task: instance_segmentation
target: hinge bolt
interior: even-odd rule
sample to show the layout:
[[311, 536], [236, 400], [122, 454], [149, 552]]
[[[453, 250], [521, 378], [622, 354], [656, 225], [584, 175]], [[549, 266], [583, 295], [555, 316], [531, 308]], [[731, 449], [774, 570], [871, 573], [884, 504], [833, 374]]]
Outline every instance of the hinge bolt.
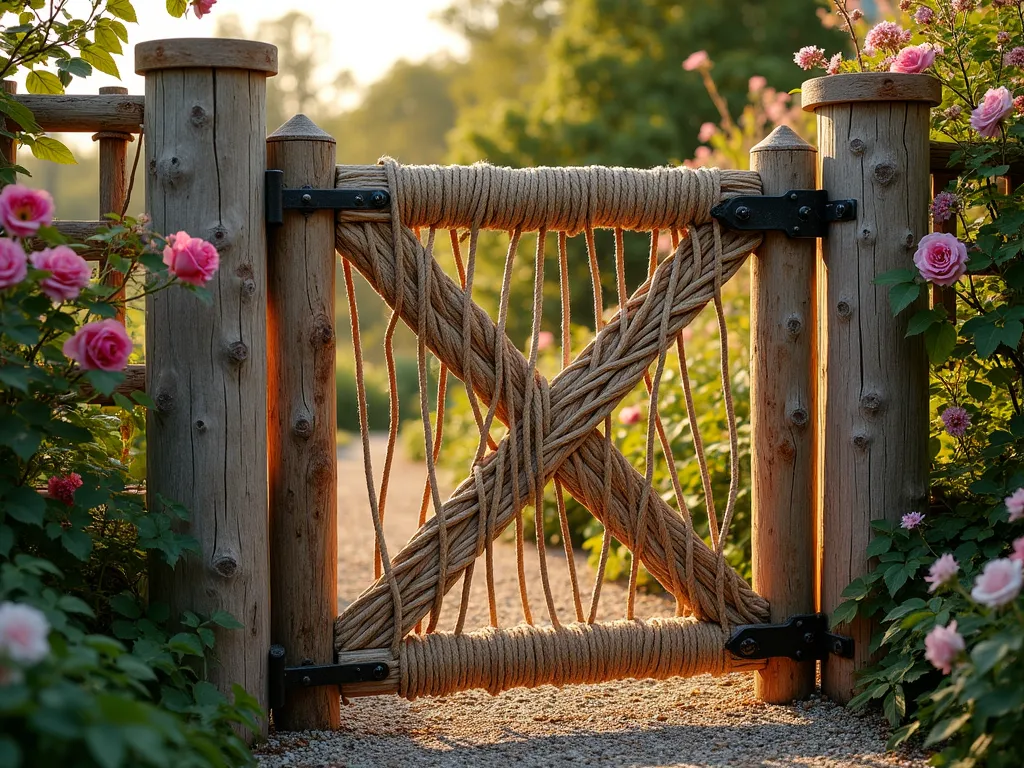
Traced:
[[800, 218], [805, 220], [809, 219], [812, 213], [812, 209], [808, 206], [801, 206], [798, 210], [798, 215]]
[[835, 207], [835, 213], [837, 217], [843, 217], [846, 213], [846, 205], [842, 203], [838, 203]]
[[309, 194], [303, 194], [301, 199], [303, 203], [307, 204], [307, 205], [312, 203], [312, 196]]
[[308, 688], [311, 684], [311, 678], [308, 676], [304, 676], [301, 681], [303, 686]]
[[789, 194], [789, 199], [794, 202], [798, 200], [798, 195], [795, 191]]
[[740, 643], [739, 650], [741, 655], [749, 657], [754, 655], [760, 649], [758, 644], [753, 638], [746, 638]]
[[356, 195], [354, 198], [354, 202], [356, 206], [362, 207], [365, 203], [365, 198], [361, 195]]
[[815, 641], [815, 634], [812, 632], [806, 632], [803, 637], [804, 643], [807, 645], [813, 645]]
[[740, 220], [746, 221], [750, 218], [751, 212], [749, 208], [745, 206], [741, 206], [736, 209], [735, 214], [736, 218]]
[[374, 193], [371, 199], [372, 205], [377, 208], [383, 207], [386, 201], [385, 197], [383, 193], [378, 191]]
[[374, 680], [380, 681], [386, 678], [388, 673], [388, 669], [382, 664], [378, 664], [374, 666], [371, 674]]
[[837, 638], [833, 640], [832, 649], [833, 653], [840, 656], [843, 652], [843, 643], [841, 639]]

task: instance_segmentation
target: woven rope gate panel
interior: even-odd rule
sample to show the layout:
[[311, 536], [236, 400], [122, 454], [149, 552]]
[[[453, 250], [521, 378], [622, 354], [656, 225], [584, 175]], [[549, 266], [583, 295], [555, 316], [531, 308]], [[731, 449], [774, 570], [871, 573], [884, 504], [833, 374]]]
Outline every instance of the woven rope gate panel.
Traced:
[[[552, 661], [588, 657], [610, 677], [676, 675], [733, 668], [722, 647], [729, 624], [767, 621], [767, 605], [724, 561], [720, 545], [713, 551], [694, 530], [688, 517], [668, 505], [599, 430], [614, 408], [658, 364], [659, 378], [667, 349], [761, 240], [755, 233], [720, 232], [710, 221], [710, 208], [724, 198], [761, 191], [756, 173], [670, 168], [645, 171], [599, 168], [509, 170], [483, 165], [467, 167], [403, 167], [392, 162], [372, 167], [338, 167], [338, 185], [350, 188], [390, 188], [393, 204], [391, 212], [342, 212], [335, 241], [339, 250], [453, 375], [463, 380], [510, 430], [496, 448], [478, 461], [469, 475], [385, 567], [385, 572], [346, 609], [335, 624], [338, 651], [389, 647], [401, 658], [402, 694], [410, 697], [474, 686], [497, 690], [515, 685], [590, 681], [590, 672], [568, 673], [572, 665]], [[497, 537], [551, 479], [560, 484], [593, 513], [698, 620], [722, 623], [722, 628], [690, 620], [561, 626], [553, 615], [554, 628], [523, 627], [466, 634], [431, 633], [400, 640], [424, 619]], [[537, 371], [535, 353], [529, 362], [491, 319], [442, 269], [430, 252], [434, 228], [494, 228], [513, 232], [513, 245], [522, 230], [554, 230], [571, 234], [598, 226], [648, 230], [689, 228], [689, 233], [574, 361], [548, 383]], [[631, 662], [623, 647], [677, 649], [688, 661], [643, 656]], [[540, 654], [519, 671], [497, 672], [497, 658], [524, 657], [527, 646]], [[427, 247], [409, 227], [431, 227]], [[433, 674], [428, 669], [435, 663], [450, 670]], [[489, 655], [483, 648], [507, 648]]]

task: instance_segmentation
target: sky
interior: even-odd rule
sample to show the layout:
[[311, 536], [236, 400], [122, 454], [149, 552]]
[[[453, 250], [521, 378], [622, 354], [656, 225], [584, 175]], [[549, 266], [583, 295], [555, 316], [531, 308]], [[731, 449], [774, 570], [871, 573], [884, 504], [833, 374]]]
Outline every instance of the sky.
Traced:
[[166, 13], [163, 0], [132, 0], [140, 23], [128, 25], [129, 47], [117, 61], [122, 76], [120, 81], [99, 73], [85, 80], [74, 80], [68, 93], [96, 93], [99, 86], [124, 85], [132, 93], [143, 94], [143, 79], [134, 74], [132, 46], [143, 41], [165, 38], [211, 36], [218, 14], [237, 14], [246, 28], [254, 28], [260, 20], [279, 18], [289, 11], [299, 10], [315, 19], [319, 28], [329, 33], [332, 43], [324, 53], [324, 69], [329, 72], [351, 69], [358, 84], [364, 85], [378, 78], [398, 59], [421, 60], [438, 51], [461, 52], [464, 47], [462, 40], [430, 17], [449, 5], [450, 0], [251, 0], [218, 0], [210, 15], [197, 19], [190, 14], [181, 19], [174, 19]]

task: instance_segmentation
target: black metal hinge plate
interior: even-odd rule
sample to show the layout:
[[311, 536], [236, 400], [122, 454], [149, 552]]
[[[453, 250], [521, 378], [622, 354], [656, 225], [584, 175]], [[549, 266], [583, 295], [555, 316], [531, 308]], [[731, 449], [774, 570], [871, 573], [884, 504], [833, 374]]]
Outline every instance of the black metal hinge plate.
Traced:
[[390, 204], [390, 193], [384, 189], [314, 189], [309, 187], [284, 189], [283, 172], [279, 170], [267, 170], [265, 176], [265, 202], [266, 220], [268, 224], [277, 225], [283, 223], [284, 210], [289, 209], [310, 212], [321, 210], [385, 210]]
[[829, 632], [828, 615], [821, 613], [791, 616], [786, 622], [778, 624], [758, 624], [742, 625], [735, 627], [725, 647], [732, 653], [745, 659], [763, 659], [779, 657], [787, 657], [797, 661], [822, 660], [833, 654], [845, 658], [853, 658], [854, 642], [852, 638]]
[[857, 201], [851, 199], [830, 201], [826, 190], [791, 190], [780, 196], [741, 196], [730, 199], [714, 207], [710, 213], [727, 227], [738, 230], [759, 231], [784, 231], [789, 237], [810, 238], [827, 237], [829, 223], [856, 220]]
[[279, 709], [285, 706], [288, 688], [298, 687], [337, 686], [354, 683], [385, 680], [390, 674], [390, 665], [382, 661], [357, 664], [344, 664], [322, 665], [305, 664], [298, 667], [285, 667], [286, 649], [280, 645], [272, 645], [269, 654], [269, 704], [271, 709]]

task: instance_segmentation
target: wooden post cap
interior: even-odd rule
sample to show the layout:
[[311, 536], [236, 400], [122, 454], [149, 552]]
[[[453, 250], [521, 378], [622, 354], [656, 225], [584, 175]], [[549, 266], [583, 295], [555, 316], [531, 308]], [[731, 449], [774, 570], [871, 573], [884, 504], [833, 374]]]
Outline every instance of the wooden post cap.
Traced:
[[135, 47], [135, 72], [139, 74], [161, 69], [212, 68], [238, 69], [263, 72], [270, 76], [278, 73], [277, 47], [271, 44], [257, 41], [213, 38], [177, 38], [142, 42]]
[[941, 84], [936, 78], [925, 74], [910, 74], [886, 72], [866, 72], [833, 75], [815, 78], [804, 82], [801, 89], [802, 108], [806, 111], [813, 111], [817, 108], [825, 105], [855, 102], [925, 102], [935, 107], [942, 102]]
[[800, 151], [817, 152], [816, 148], [801, 137], [791, 128], [785, 125], [779, 125], [766, 137], [751, 149], [751, 153], [778, 151]]
[[319, 141], [336, 144], [335, 138], [323, 130], [304, 114], [296, 114], [266, 138], [268, 142], [294, 141]]

